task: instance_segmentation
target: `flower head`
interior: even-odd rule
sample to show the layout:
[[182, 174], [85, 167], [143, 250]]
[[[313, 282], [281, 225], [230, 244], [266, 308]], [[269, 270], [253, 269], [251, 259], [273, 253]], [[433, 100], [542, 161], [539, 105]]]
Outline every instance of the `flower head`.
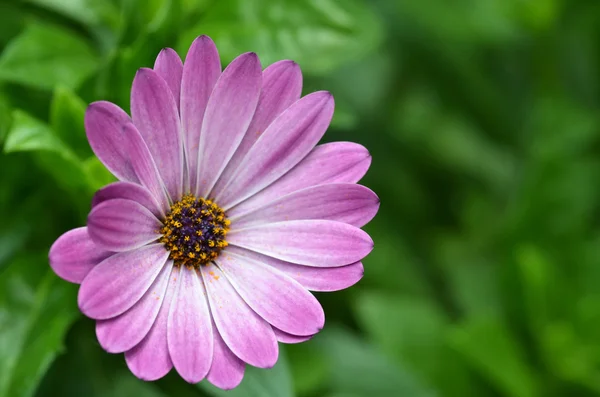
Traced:
[[172, 49], [161, 50], [153, 69], [140, 68], [132, 84], [131, 116], [109, 102], [93, 102], [86, 111], [85, 125], [90, 145], [104, 165], [120, 180], [97, 191], [85, 226], [66, 232], [52, 246], [49, 256], [52, 269], [63, 279], [81, 284], [77, 301], [83, 314], [97, 320], [96, 333], [101, 346], [110, 353], [123, 353], [133, 374], [148, 381], [163, 377], [173, 366], [186, 381], [197, 382], [205, 378], [222, 389], [237, 387], [243, 376], [245, 364], [266, 368], [274, 365], [278, 356], [278, 342], [297, 343], [309, 339], [324, 327], [324, 311], [310, 291], [333, 291], [351, 286], [363, 276], [361, 260], [372, 250], [373, 242], [360, 228], [376, 214], [380, 201], [372, 191], [356, 183], [371, 165], [368, 151], [358, 144], [341, 142], [317, 145], [332, 119], [334, 104], [331, 94], [319, 91], [300, 98], [302, 79], [298, 65], [290, 61], [280, 61], [263, 70], [255, 53], [242, 54], [222, 72], [218, 52], [210, 38], [201, 36], [191, 45], [184, 64]]

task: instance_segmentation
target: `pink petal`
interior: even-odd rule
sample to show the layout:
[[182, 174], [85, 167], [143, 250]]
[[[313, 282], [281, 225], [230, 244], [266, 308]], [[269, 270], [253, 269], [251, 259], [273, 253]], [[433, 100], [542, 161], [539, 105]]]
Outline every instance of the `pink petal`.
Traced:
[[275, 327], [285, 332], [297, 335], [312, 335], [323, 329], [325, 318], [322, 307], [314, 296], [294, 280], [276, 269], [263, 264], [248, 257], [239, 256], [231, 252], [216, 259], [218, 265], [227, 276], [239, 294], [254, 311]]
[[134, 124], [142, 135], [155, 162], [167, 189], [172, 199], [177, 200], [182, 196], [183, 170], [183, 152], [182, 135], [177, 106], [168, 84], [155, 71], [145, 68], [141, 68], [134, 78], [131, 95], [131, 111]]
[[213, 359], [210, 370], [207, 376], [207, 380], [214, 385], [222, 389], [227, 390], [233, 389], [239, 385], [243, 378], [245, 370], [245, 363], [232, 353], [221, 337], [213, 322], [214, 350]]
[[124, 128], [124, 133], [128, 138], [127, 144], [130, 161], [140, 182], [150, 191], [155, 199], [159, 204], [162, 211], [168, 211], [170, 206], [168, 195], [158, 169], [146, 143], [140, 133], [132, 123], [128, 123]]
[[114, 253], [103, 249], [95, 245], [89, 236], [87, 231], [87, 227], [80, 227], [69, 231], [60, 236], [54, 243], [50, 249], [49, 256], [50, 265], [56, 274], [60, 277], [70, 282], [77, 283], [81, 283], [89, 272], [99, 263]]
[[181, 92], [181, 121], [184, 134], [189, 176], [191, 191], [194, 192], [197, 175], [198, 161], [198, 152], [202, 123], [209, 97], [221, 73], [221, 65], [217, 49], [213, 41], [207, 36], [199, 36], [191, 45], [186, 57], [183, 69]]
[[123, 313], [137, 303], [150, 287], [164, 266], [169, 254], [162, 244], [154, 244], [145, 247], [111, 256], [93, 268], [83, 281], [79, 290], [78, 301], [80, 310], [87, 316], [99, 320], [115, 317]]
[[107, 250], [118, 252], [128, 251], [142, 246], [158, 239], [160, 236], [158, 232], [161, 226], [160, 221], [146, 208], [137, 202], [124, 199], [113, 199], [101, 203], [94, 207], [88, 216], [87, 223], [89, 235], [95, 244]]
[[178, 289], [171, 305], [168, 321], [167, 338], [170, 356], [175, 368], [183, 379], [190, 383], [200, 382], [207, 374], [210, 368], [213, 356], [213, 338], [210, 314], [206, 300], [206, 292], [198, 274], [196, 270], [182, 267], [180, 272]]
[[173, 366], [168, 350], [167, 335], [168, 317], [172, 300], [176, 292], [178, 283], [177, 280], [180, 272], [178, 267], [172, 267], [172, 271], [170, 276], [163, 303], [160, 308], [158, 315], [154, 324], [144, 339], [137, 345], [125, 353], [125, 358], [128, 366], [134, 375], [143, 380], [151, 381], [159, 379], [166, 375], [170, 371]]
[[310, 340], [315, 335], [301, 336], [295, 335], [287, 333], [284, 332], [274, 327], [273, 326], [273, 330], [277, 338], [278, 342], [289, 344], [295, 344], [304, 342]]
[[364, 175], [371, 164], [371, 157], [368, 151], [362, 146], [354, 143], [344, 142], [335, 142], [317, 146], [295, 167], [275, 182], [249, 199], [227, 211], [230, 217], [239, 216], [251, 211], [287, 194], [312, 186], [334, 183], [357, 183]]
[[365, 257], [373, 248], [373, 242], [367, 233], [356, 227], [339, 222], [324, 220], [301, 220], [276, 223], [238, 230], [232, 230], [228, 235], [227, 239], [230, 244], [251, 250], [286, 261], [309, 266], [324, 267], [333, 267], [347, 265], [358, 261]]
[[290, 170], [310, 152], [322, 137], [328, 127], [333, 115], [334, 105], [333, 97], [327, 92], [315, 92], [304, 97], [292, 105], [273, 122], [250, 150], [234, 176], [225, 188], [222, 196], [216, 199], [222, 207], [228, 208], [242, 201], [263, 189], [278, 179]]
[[306, 288], [312, 291], [327, 292], [342, 290], [347, 288], [357, 283], [364, 276], [364, 268], [361, 262], [355, 262], [355, 263], [339, 267], [334, 267], [322, 268], [298, 265], [285, 262], [280, 262], [280, 266], [274, 266], [294, 279]]
[[240, 256], [247, 257], [273, 267], [293, 278], [305, 288], [312, 291], [326, 292], [342, 290], [356, 284], [363, 276], [364, 272], [364, 268], [361, 262], [357, 262], [348, 265], [337, 267], [316, 267], [294, 264], [287, 262], [238, 247], [230, 246], [226, 252], [231, 252]]
[[137, 182], [137, 178], [129, 162], [125, 144], [126, 140], [122, 133], [122, 126], [131, 121], [128, 115], [119, 107], [109, 102], [103, 101], [91, 103], [85, 112], [85, 127], [88, 140], [91, 147], [95, 154], [111, 173], [121, 180]]
[[364, 186], [353, 184], [330, 184], [311, 187], [291, 193], [241, 217], [230, 217], [236, 228], [240, 228], [290, 220], [297, 220], [318, 219], [339, 221], [358, 227], [362, 227], [374, 217], [379, 207], [379, 199], [375, 193]]
[[99, 320], [96, 324], [96, 334], [101, 346], [110, 353], [120, 353], [128, 350], [134, 347], [146, 336], [153, 325], [156, 319], [163, 302], [172, 267], [172, 264], [164, 266], [151, 286], [140, 300], [130, 309], [124, 313], [116, 317], [105, 320]]
[[196, 195], [206, 197], [237, 148], [240, 143], [256, 109], [261, 87], [261, 67], [257, 55], [253, 53], [247, 53], [241, 55], [232, 61], [219, 78], [209, 99], [204, 117], [200, 136], [199, 149], [200, 154], [196, 182]]
[[211, 312], [219, 333], [231, 351], [243, 361], [257, 367], [264, 368], [270, 368], [276, 363], [278, 356], [278, 345], [274, 334], [270, 325], [250, 308], [238, 294], [220, 269], [216, 266], [210, 264], [201, 267], [201, 272], [207, 291]]
[[302, 87], [302, 75], [299, 67], [294, 61], [284, 60], [272, 64], [263, 71], [262, 88], [255, 114], [238, 148], [220, 177], [211, 194], [214, 197], [219, 197], [225, 187], [250, 149], [271, 123], [285, 110], [300, 98]]
[[105, 201], [120, 198], [135, 201], [139, 203], [149, 210], [157, 217], [163, 217], [165, 214], [154, 197], [147, 188], [137, 184], [129, 182], [120, 181], [109, 184], [96, 192], [92, 200], [92, 208]]
[[178, 108], [179, 108], [180, 94], [182, 76], [183, 68], [183, 64], [178, 54], [172, 48], [163, 48], [156, 59], [154, 66], [154, 70], [159, 76], [163, 78], [169, 87]]

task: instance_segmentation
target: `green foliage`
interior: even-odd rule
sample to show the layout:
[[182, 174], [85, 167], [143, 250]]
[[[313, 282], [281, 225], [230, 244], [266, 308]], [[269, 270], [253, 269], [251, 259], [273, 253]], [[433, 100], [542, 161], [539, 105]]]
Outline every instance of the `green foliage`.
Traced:
[[[444, 395], [453, 396], [463, 396], [475, 390], [468, 373], [460, 357], [450, 351], [447, 341], [447, 332], [449, 321], [440, 309], [430, 302], [421, 300], [368, 291], [358, 295], [356, 302], [356, 312], [361, 325], [371, 339], [400, 364], [414, 369], [415, 373], [423, 379], [427, 379], [436, 385], [439, 390], [444, 390]], [[412, 320], [406, 322], [407, 317]]]
[[281, 351], [278, 363], [271, 369], [267, 370], [263, 370], [247, 366], [243, 380], [239, 387], [230, 391], [225, 391], [217, 388], [206, 382], [201, 382], [199, 385], [200, 389], [205, 390], [211, 397], [223, 397], [227, 396], [236, 397], [293, 397], [292, 385], [287, 362], [285, 351]]
[[8, 44], [0, 57], [0, 80], [8, 81], [45, 89], [49, 89], [61, 84], [71, 88], [78, 87], [97, 67], [97, 59], [93, 51], [88, 45], [85, 40], [71, 33], [65, 29], [49, 25], [30, 24], [20, 35]]
[[34, 394], [38, 382], [50, 365], [55, 357], [63, 349], [63, 338], [69, 327], [78, 314], [74, 286], [60, 281], [46, 264], [47, 258], [44, 252], [40, 255], [24, 255], [13, 262], [0, 276], [0, 328], [2, 332], [0, 336], [0, 365], [3, 369], [0, 375], [0, 396], [30, 396]]
[[410, 370], [394, 364], [381, 354], [349, 332], [338, 328], [331, 327], [326, 331], [314, 338], [323, 353], [328, 364], [328, 379], [329, 387], [337, 392], [346, 393], [359, 396], [366, 396], [381, 397], [395, 395], [401, 396], [428, 397], [433, 397], [438, 394], [418, 381]]
[[495, 319], [485, 319], [484, 318], [457, 325], [450, 335], [451, 343], [457, 351], [465, 357], [481, 374], [497, 385], [507, 396], [522, 397], [531, 397], [540, 395], [536, 381], [532, 371], [524, 361], [523, 354], [520, 350], [519, 346], [515, 345], [514, 338], [501, 322]]
[[[600, 183], [600, 78], [600, 3], [589, 0], [219, 0], [22, 0], [0, 2], [0, 315], [0, 397], [93, 396], [404, 397], [585, 397], [600, 396]], [[364, 260], [365, 276], [358, 285], [347, 291], [319, 295], [327, 316], [326, 328], [309, 342], [282, 347], [282, 359], [271, 371], [247, 367], [245, 380], [236, 391], [222, 392], [205, 382], [190, 386], [173, 373], [153, 384], [137, 380], [126, 367], [122, 355], [106, 355], [95, 339], [93, 322], [77, 315], [75, 286], [58, 279], [47, 266], [47, 251], [62, 232], [85, 223], [93, 192], [115, 179], [91, 152], [82, 122], [88, 102], [109, 99], [128, 111], [131, 83], [138, 67], [151, 67], [161, 47], [175, 47], [183, 59], [193, 38], [206, 33], [217, 42], [224, 66], [243, 51], [257, 51], [264, 66], [285, 57], [299, 62], [304, 74], [304, 92], [329, 89], [336, 98], [336, 113], [326, 141], [356, 141], [368, 147], [374, 162], [363, 183], [378, 193], [382, 202], [379, 215], [366, 228], [375, 241], [375, 250]]]
[[181, 52], [186, 51], [192, 40], [200, 34], [207, 34], [214, 39], [224, 60], [228, 62], [243, 52], [252, 51], [257, 53], [265, 66], [281, 59], [294, 59], [306, 72], [320, 74], [332, 71], [348, 60], [364, 55], [366, 50], [373, 48], [380, 39], [380, 27], [371, 12], [363, 2], [352, 0], [319, 0], [297, 1], [279, 0], [275, 1], [263, 0], [252, 1], [237, 0], [224, 2], [213, 5], [194, 27], [183, 33], [178, 46]]
[[25, 0], [26, 2], [34, 4], [46, 9], [60, 13], [77, 21], [83, 24], [94, 26], [100, 24], [108, 18], [113, 13], [118, 12], [111, 1], [91, 0]]
[[66, 146], [53, 134], [52, 130], [42, 123], [34, 119], [22, 111], [16, 110], [12, 116], [12, 127], [6, 140], [3, 150], [7, 153], [23, 151], [45, 151], [54, 152], [66, 158], [72, 158], [74, 157], [67, 146]]
[[84, 123], [84, 117], [86, 105], [81, 99], [68, 89], [58, 87], [54, 92], [53, 98], [50, 104], [50, 125], [52, 129], [56, 134], [68, 147], [72, 148], [78, 158], [84, 159], [93, 155], [86, 138]]
[[86, 175], [81, 163], [69, 147], [64, 144], [53, 132], [48, 126], [19, 110], [15, 110], [12, 117], [12, 125], [5, 142], [4, 149], [5, 153], [22, 152], [32, 152], [36, 161], [54, 178], [57, 183], [70, 193], [77, 194], [91, 193], [87, 180]]

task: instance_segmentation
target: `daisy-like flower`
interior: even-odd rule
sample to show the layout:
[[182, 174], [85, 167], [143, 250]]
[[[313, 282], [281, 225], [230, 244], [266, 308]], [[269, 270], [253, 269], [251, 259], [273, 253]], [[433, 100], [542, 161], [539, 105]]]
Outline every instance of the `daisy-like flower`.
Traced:
[[309, 339], [323, 328], [325, 315], [318, 301], [309, 291], [335, 291], [354, 285], [363, 275], [361, 260], [374, 248], [371, 238], [360, 228], [373, 218], [380, 204], [376, 194], [357, 183], [371, 165], [369, 152], [357, 143], [339, 142], [316, 146], [331, 121], [335, 104], [329, 92], [317, 92], [301, 97], [302, 76], [298, 65], [291, 61], [279, 61], [263, 70], [256, 53], [241, 54], [222, 72], [217, 50], [211, 39], [203, 35], [192, 43], [184, 63], [172, 49], [165, 49], [158, 55], [153, 69], [141, 68], [134, 78], [131, 96], [131, 116], [110, 102], [93, 102], [86, 112], [85, 125], [90, 146], [106, 167], [120, 180], [97, 191], [85, 226], [66, 232], [52, 245], [49, 256], [51, 268], [65, 280], [81, 284], [78, 296], [80, 311], [96, 321], [96, 335], [102, 347], [110, 353], [125, 353], [126, 364], [136, 376], [147, 381], [161, 378], [174, 367], [186, 381], [195, 383], [205, 379], [224, 390], [237, 386], [242, 380], [246, 363], [261, 368], [273, 367], [278, 357], [278, 343], [298, 343]]

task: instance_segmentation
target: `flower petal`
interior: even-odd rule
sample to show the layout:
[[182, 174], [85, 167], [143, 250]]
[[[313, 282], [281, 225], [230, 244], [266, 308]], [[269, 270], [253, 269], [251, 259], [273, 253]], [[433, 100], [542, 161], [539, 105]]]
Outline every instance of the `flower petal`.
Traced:
[[285, 110], [300, 98], [302, 89], [302, 75], [299, 67], [294, 61], [284, 60], [272, 64], [263, 71], [262, 88], [255, 114], [239, 146], [220, 177], [210, 196], [218, 197], [250, 149], [271, 123]]
[[213, 359], [210, 370], [207, 376], [207, 380], [214, 385], [222, 389], [227, 390], [233, 389], [239, 385], [243, 378], [245, 370], [245, 363], [232, 353], [221, 337], [216, 327], [213, 322], [214, 350]]
[[173, 95], [177, 107], [179, 108], [181, 83], [183, 68], [183, 64], [178, 54], [172, 48], [163, 48], [156, 59], [153, 70], [164, 79]]
[[56, 274], [67, 281], [80, 284], [89, 272], [99, 263], [115, 253], [103, 249], [94, 244], [88, 234], [87, 227], [80, 227], [66, 232], [57, 239], [49, 250], [49, 261], [50, 265]]
[[219, 333], [231, 351], [243, 361], [257, 367], [264, 368], [270, 368], [276, 363], [278, 356], [278, 348], [277, 341], [270, 325], [250, 308], [238, 294], [221, 270], [216, 266], [210, 264], [201, 267], [201, 272], [207, 292], [212, 315]]
[[230, 217], [236, 228], [242, 228], [264, 224], [292, 220], [318, 219], [339, 221], [358, 227], [362, 227], [374, 217], [379, 207], [379, 199], [375, 193], [364, 186], [353, 184], [330, 184], [311, 187], [289, 194], [268, 204], [261, 208], [242, 216]]
[[328, 292], [342, 290], [347, 288], [357, 283], [364, 276], [364, 268], [362, 262], [356, 262], [352, 264], [339, 267], [334, 267], [322, 268], [298, 265], [280, 261], [280, 265], [275, 267], [287, 274], [309, 290], [321, 292]]
[[335, 142], [317, 146], [295, 167], [278, 180], [263, 190], [228, 211], [230, 217], [241, 215], [251, 211], [285, 195], [308, 187], [332, 183], [357, 183], [364, 175], [371, 164], [371, 157], [367, 149], [358, 144], [346, 142]]
[[101, 203], [92, 209], [87, 220], [88, 232], [94, 243], [107, 250], [118, 252], [126, 251], [138, 248], [159, 238], [158, 230], [160, 229], [161, 225], [160, 221], [147, 209], [137, 202], [124, 199], [113, 199]]
[[167, 335], [168, 317], [172, 300], [175, 294], [178, 285], [179, 267], [172, 267], [163, 303], [160, 308], [158, 315], [154, 324], [144, 339], [137, 345], [125, 353], [125, 358], [128, 366], [134, 375], [143, 380], [152, 381], [163, 377], [170, 371], [173, 365], [169, 355], [167, 339]]
[[135, 201], [139, 203], [152, 212], [156, 217], [163, 217], [165, 214], [154, 197], [147, 188], [137, 184], [129, 182], [120, 181], [109, 184], [96, 192], [92, 200], [92, 208], [105, 201], [120, 198]]
[[131, 100], [131, 110], [133, 122], [141, 134], [148, 147], [168, 191], [172, 199], [177, 200], [182, 196], [183, 168], [183, 151], [182, 136], [176, 102], [167, 83], [154, 70], [143, 68], [138, 70], [133, 82]]
[[122, 126], [132, 121], [128, 115], [119, 107], [109, 102], [103, 101], [99, 101], [89, 105], [86, 111], [84, 125], [85, 123], [86, 134], [90, 145], [95, 154], [111, 173], [121, 180], [137, 182], [137, 178], [130, 163], [129, 162], [125, 144], [126, 140], [122, 133]]
[[169, 254], [162, 244], [154, 244], [145, 247], [111, 256], [93, 268], [83, 281], [79, 290], [78, 301], [80, 310], [87, 316], [98, 320], [111, 318], [120, 315], [137, 303], [150, 287], [165, 264]]
[[181, 121], [184, 135], [190, 185], [190, 191], [194, 192], [197, 175], [198, 161], [198, 151], [203, 118], [210, 95], [221, 73], [221, 64], [217, 49], [213, 41], [207, 36], [200, 36], [194, 40], [188, 51], [183, 68], [181, 87]]
[[181, 267], [179, 285], [171, 306], [168, 319], [167, 338], [170, 356], [175, 368], [182, 378], [191, 383], [200, 382], [207, 374], [210, 368], [213, 356], [213, 340], [211, 320], [210, 314], [206, 300], [204, 287], [196, 270]]
[[323, 136], [333, 116], [334, 104], [333, 98], [329, 92], [315, 92], [304, 97], [292, 105], [275, 120], [251, 148], [228, 185], [224, 188], [223, 195], [216, 199], [222, 207], [228, 208], [240, 202], [268, 186], [289, 171], [309, 153]]
[[226, 251], [250, 258], [275, 268], [293, 278], [305, 288], [312, 291], [326, 292], [342, 290], [355, 284], [364, 276], [364, 268], [361, 262], [357, 262], [348, 265], [337, 267], [316, 267], [294, 264], [287, 262], [268, 256], [260, 254], [256, 252], [233, 246], [229, 246]]
[[260, 61], [255, 53], [245, 53], [233, 60], [220, 76], [210, 96], [205, 113], [200, 136], [199, 149], [200, 154], [196, 182], [196, 195], [206, 197], [237, 148], [243, 137], [255, 112], [260, 92], [262, 79]]
[[172, 267], [172, 264], [164, 266], [151, 286], [140, 300], [131, 308], [119, 316], [105, 320], [99, 320], [96, 324], [96, 335], [101, 346], [110, 353], [119, 353], [124, 352], [134, 347], [146, 336], [153, 325], [163, 302]]
[[295, 335], [284, 332], [274, 327], [273, 326], [273, 330], [277, 338], [278, 342], [289, 344], [295, 344], [304, 342], [312, 339], [315, 335], [301, 336]]
[[324, 220], [301, 220], [295, 221], [281, 222], [238, 230], [232, 230], [228, 235], [227, 239], [230, 244], [251, 250], [289, 262], [318, 267], [333, 267], [351, 264], [364, 258], [373, 248], [373, 242], [367, 233], [356, 227], [339, 222]]
[[312, 335], [320, 331], [324, 327], [325, 317], [322, 307], [314, 296], [294, 280], [278, 270], [247, 257], [239, 256], [231, 252], [216, 259], [217, 264], [227, 276], [234, 287], [240, 295], [254, 311], [275, 327], [285, 332], [297, 335]]
[[162, 180], [158, 169], [146, 143], [138, 130], [132, 123], [129, 123], [123, 127], [124, 133], [128, 138], [127, 144], [130, 160], [136, 174], [141, 183], [150, 191], [159, 204], [162, 211], [168, 211], [169, 207], [169, 199], [167, 194], [165, 185]]

